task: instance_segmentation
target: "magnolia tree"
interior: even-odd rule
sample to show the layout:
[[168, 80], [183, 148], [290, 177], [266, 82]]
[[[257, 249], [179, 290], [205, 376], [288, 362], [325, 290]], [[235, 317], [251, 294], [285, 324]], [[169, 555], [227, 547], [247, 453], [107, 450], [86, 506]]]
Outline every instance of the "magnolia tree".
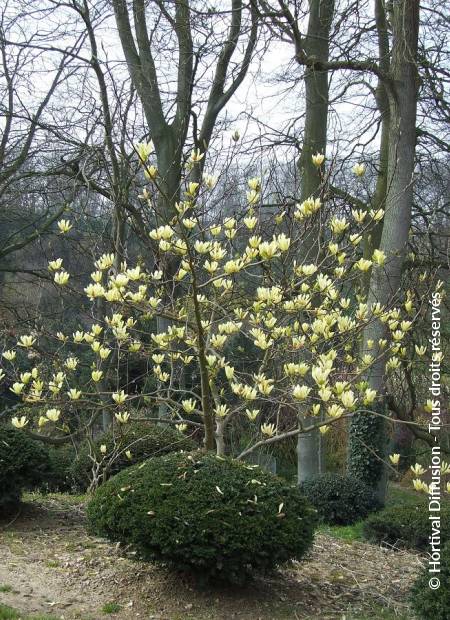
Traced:
[[[383, 217], [383, 211], [351, 210], [351, 218], [329, 213], [320, 199], [309, 199], [274, 213], [264, 206], [264, 181], [256, 177], [248, 180], [245, 212], [228, 217], [214, 216], [213, 199], [216, 178], [206, 173], [200, 183], [190, 180], [204, 153], [195, 150], [189, 157], [182, 189], [182, 200], [173, 204], [173, 212], [159, 211], [161, 188], [158, 171], [152, 163], [152, 144], [141, 144], [135, 147], [148, 183], [141, 196], [142, 208], [151, 210], [155, 224], [148, 233], [155, 246], [155, 260], [150, 269], [143, 263], [117, 267], [113, 254], [98, 256], [85, 292], [93, 307], [104, 303], [104, 321], [92, 321], [73, 333], [66, 333], [63, 328], [52, 336], [43, 330], [21, 335], [16, 343], [5, 342], [3, 379], [26, 409], [15, 411], [11, 424], [39, 436], [70, 439], [77, 418], [76, 432], [89, 431], [103, 412], [111, 413], [115, 425], [124, 425], [151, 410], [156, 411], [162, 402], [167, 413], [160, 423], [176, 425], [179, 430], [202, 429], [205, 449], [226, 454], [230, 427], [245, 429], [246, 444], [235, 456], [242, 458], [258, 448], [318, 428], [324, 434], [341, 418], [376, 410], [376, 401], [384, 396], [369, 388], [364, 378], [373, 364], [379, 362], [371, 348], [383, 358], [386, 374], [395, 373], [404, 361], [408, 363], [425, 352], [414, 346], [410, 333], [423, 302], [410, 290], [394, 291], [388, 307], [375, 302], [370, 307], [357, 292], [364, 272], [383, 269], [389, 258], [377, 249], [370, 258], [362, 258], [361, 241]], [[359, 340], [364, 329], [372, 321], [382, 321], [387, 335], [378, 344], [367, 342], [363, 350]], [[57, 286], [70, 287], [71, 276], [57, 256], [48, 264]], [[298, 262], [299, 250], [312, 225], [321, 233], [313, 254]], [[124, 370], [130, 363], [145, 368], [141, 383], [129, 380]], [[61, 234], [70, 234], [71, 222], [63, 219], [57, 223]], [[156, 330], [156, 318], [163, 318], [167, 327], [163, 332]], [[321, 167], [324, 158], [314, 155], [314, 164]], [[185, 385], [178, 380], [182, 368]]]

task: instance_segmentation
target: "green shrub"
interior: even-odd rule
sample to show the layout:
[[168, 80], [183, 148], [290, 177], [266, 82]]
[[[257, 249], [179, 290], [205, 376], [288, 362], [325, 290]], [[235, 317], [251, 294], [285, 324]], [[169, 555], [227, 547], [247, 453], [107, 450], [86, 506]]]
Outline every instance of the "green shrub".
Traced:
[[[424, 550], [428, 549], [428, 538], [431, 532], [431, 521], [430, 523], [427, 498], [418, 495], [416, 504], [393, 505], [368, 518], [363, 527], [363, 534], [369, 541], [380, 543], [384, 542], [394, 546], [400, 546]], [[442, 540], [450, 539], [450, 506], [448, 502], [444, 502], [441, 506], [440, 514], [441, 522], [441, 536]]]
[[[450, 540], [441, 548], [440, 573], [429, 573], [428, 564], [423, 568], [419, 576], [413, 586], [411, 593], [411, 600], [412, 606], [418, 617], [423, 620], [449, 620], [450, 616]], [[430, 588], [429, 582], [431, 577], [438, 577], [441, 586], [437, 589]]]
[[49, 459], [47, 450], [43, 445], [29, 437], [25, 432], [0, 425], [0, 506], [17, 503], [20, 499], [22, 491], [26, 489], [32, 489], [41, 484], [49, 470]]
[[351, 476], [334, 473], [324, 473], [311, 480], [303, 482], [300, 486], [300, 490], [309, 500], [318, 512], [319, 518], [325, 523], [332, 525], [348, 525], [365, 518], [371, 512], [379, 508], [379, 504], [372, 490], [359, 480]]
[[[123, 426], [119, 426], [98, 436], [91, 445], [86, 442], [80, 447], [77, 458], [73, 462], [70, 474], [76, 489], [84, 492], [91, 484], [92, 476], [93, 455], [101, 461], [100, 445], [105, 445], [107, 451], [105, 461], [106, 469], [103, 474], [105, 479], [134, 464], [140, 463], [153, 456], [160, 456], [171, 452], [183, 450], [190, 451], [196, 447], [193, 441], [172, 427], [146, 423], [133, 422]], [[131, 453], [131, 459], [125, 454], [129, 449]]]
[[234, 582], [243, 582], [250, 572], [268, 570], [290, 559], [300, 559], [311, 545], [317, 514], [296, 487], [257, 467], [227, 458], [219, 458], [212, 454], [195, 452], [170, 454], [124, 470], [101, 486], [88, 506], [87, 513], [91, 531], [99, 535], [134, 546], [143, 558], [164, 561], [178, 568]]
[[41, 486], [41, 490], [53, 492], [70, 492], [74, 487], [73, 470], [77, 455], [75, 448], [72, 444], [64, 444], [60, 446], [52, 446], [48, 448], [49, 464], [49, 471]]

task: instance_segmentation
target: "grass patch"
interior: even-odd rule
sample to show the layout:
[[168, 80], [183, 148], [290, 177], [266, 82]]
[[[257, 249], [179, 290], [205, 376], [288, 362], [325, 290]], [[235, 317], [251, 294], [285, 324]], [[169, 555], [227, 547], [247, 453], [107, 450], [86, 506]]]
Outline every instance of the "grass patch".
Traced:
[[121, 608], [119, 604], [112, 602], [108, 603], [105, 603], [102, 608], [102, 612], [105, 614], [114, 614], [119, 612]]
[[86, 494], [53, 493], [45, 493], [38, 491], [31, 492], [24, 492], [22, 496], [22, 503], [44, 502], [50, 500], [52, 500], [57, 503], [62, 507], [77, 506], [84, 504], [86, 501]]
[[415, 505], [420, 494], [412, 488], [408, 488], [402, 487], [396, 484], [390, 483], [387, 490], [386, 501], [386, 507], [392, 506], [409, 505]]
[[4, 605], [0, 603], [0, 620], [57, 620], [57, 616], [44, 614], [38, 614], [26, 615], [22, 613], [11, 607]]
[[351, 525], [341, 526], [332, 526], [323, 524], [319, 526], [318, 531], [328, 535], [348, 542], [365, 540], [362, 533], [364, 521], [360, 521]]
[[12, 591], [12, 586], [8, 584], [1, 584], [0, 587], [0, 592], [3, 593], [7, 593]]

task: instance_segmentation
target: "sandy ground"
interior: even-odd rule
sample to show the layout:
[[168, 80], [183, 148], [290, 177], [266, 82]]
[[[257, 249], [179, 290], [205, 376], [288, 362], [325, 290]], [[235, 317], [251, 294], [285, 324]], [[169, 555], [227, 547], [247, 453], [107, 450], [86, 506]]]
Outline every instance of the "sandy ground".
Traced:
[[[66, 496], [45, 498], [37, 497], [30, 503], [22, 506], [21, 511], [0, 521], [0, 601], [25, 613], [46, 613], [62, 619], [103, 620], [108, 617], [123, 620], [142, 618], [148, 620], [276, 620], [288, 619], [331, 620], [374, 618], [373, 608], [379, 606], [391, 609], [401, 617], [411, 617], [406, 604], [408, 590], [421, 562], [419, 557], [405, 551], [395, 551], [357, 542], [347, 542], [324, 535], [318, 535], [313, 550], [305, 561], [293, 564], [271, 578], [258, 579], [244, 589], [219, 588], [202, 589], [187, 578], [170, 572], [164, 568], [135, 560], [132, 552], [87, 534], [84, 525], [83, 507]], [[109, 617], [103, 610], [104, 604], [116, 603], [121, 608]]]

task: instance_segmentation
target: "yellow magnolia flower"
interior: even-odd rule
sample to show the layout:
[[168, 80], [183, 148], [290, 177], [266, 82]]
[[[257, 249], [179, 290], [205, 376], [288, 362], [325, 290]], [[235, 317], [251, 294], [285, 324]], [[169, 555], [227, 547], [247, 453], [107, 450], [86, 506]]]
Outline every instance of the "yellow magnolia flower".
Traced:
[[97, 382], [101, 380], [103, 376], [103, 371], [99, 370], [95, 370], [91, 372], [92, 381]]
[[64, 234], [70, 231], [73, 227], [70, 221], [70, 220], [63, 219], [59, 221], [58, 220], [57, 225], [61, 234]]
[[190, 182], [188, 185], [186, 192], [187, 195], [192, 197], [195, 196], [199, 186], [199, 183], [194, 182]]
[[417, 478], [412, 481], [413, 482], [413, 486], [416, 491], [428, 493], [428, 485], [420, 479]]
[[365, 406], [372, 404], [375, 399], [377, 394], [375, 389], [367, 388], [364, 393], [364, 395], [363, 402]]
[[176, 424], [175, 426], [178, 431], [182, 433], [186, 431], [188, 429], [188, 425], [184, 423], [179, 423], [181, 424]]
[[450, 473], [450, 464], [445, 461], [442, 461], [441, 465], [440, 470], [441, 475], [444, 476]]
[[190, 413], [191, 413], [195, 410], [196, 406], [196, 401], [193, 399], [186, 399], [182, 401], [182, 406], [185, 412], [189, 414]]
[[32, 347], [36, 340], [36, 339], [29, 335], [22, 335], [24, 336], [20, 336], [19, 340], [18, 345], [19, 346], [26, 348], [28, 348]]
[[184, 218], [182, 221], [183, 224], [186, 229], [191, 230], [196, 226], [196, 221], [190, 218]]
[[189, 158], [190, 162], [195, 163], [199, 163], [204, 157], [205, 153], [201, 153], [200, 150], [201, 149], [193, 149]]
[[216, 186], [217, 182], [217, 177], [210, 174], [204, 173], [203, 174], [203, 181], [206, 187], [211, 190]]
[[63, 286], [68, 282], [70, 277], [69, 273], [68, 273], [64, 271], [59, 271], [61, 272], [56, 272], [54, 275], [54, 280], [56, 284]]
[[77, 400], [81, 397], [82, 393], [81, 391], [74, 388], [71, 388], [67, 393], [70, 399], [73, 400]]
[[138, 154], [141, 163], [145, 163], [150, 155], [154, 152], [154, 145], [152, 139], [148, 142], [140, 142], [135, 145], [135, 149]]
[[48, 269], [51, 271], [56, 271], [60, 269], [61, 269], [63, 261], [62, 257], [48, 262]]
[[386, 256], [384, 252], [378, 249], [375, 249], [372, 256], [372, 259], [377, 265], [382, 266], [384, 265], [386, 258]]
[[47, 410], [45, 415], [48, 419], [49, 420], [53, 422], [57, 422], [59, 420], [61, 413], [62, 412], [58, 409], [54, 408], [53, 409], [49, 409]]
[[224, 368], [225, 373], [226, 377], [228, 380], [232, 380], [233, 379], [235, 374], [235, 368], [229, 365], [225, 365]]
[[100, 453], [102, 454], [106, 454], [107, 450], [107, 446], [105, 444], [101, 444], [100, 447]]
[[259, 192], [261, 188], [261, 179], [258, 177], [253, 177], [255, 178], [250, 178], [247, 183], [248, 183], [248, 187], [252, 190]]
[[14, 394], [19, 395], [22, 393], [24, 387], [24, 383], [19, 382], [15, 382], [10, 389]]
[[258, 248], [260, 256], [264, 260], [269, 260], [277, 256], [278, 256], [278, 252], [279, 248], [278, 244], [275, 240], [271, 242], [264, 242], [260, 243]]
[[247, 417], [250, 421], [254, 421], [258, 415], [260, 411], [259, 409], [246, 409], [245, 412]]
[[417, 476], [420, 476], [424, 474], [426, 470], [418, 463], [417, 462], [414, 466], [410, 466], [411, 471]]
[[319, 430], [321, 434], [326, 434], [330, 429], [331, 428], [327, 425], [324, 425], [319, 427]]
[[245, 225], [249, 230], [253, 230], [258, 222], [258, 220], [257, 218], [253, 216], [254, 217], [247, 217], [243, 220]]
[[101, 271], [109, 269], [114, 263], [115, 258], [114, 254], [104, 254], [96, 261], [95, 266]]
[[226, 404], [222, 404], [215, 408], [215, 412], [218, 417], [220, 418], [227, 417], [225, 416], [229, 413], [229, 409]]
[[349, 224], [343, 216], [343, 218], [333, 217], [330, 222], [330, 227], [333, 233], [336, 234], [340, 234], [342, 233], [348, 228]]
[[372, 261], [367, 259], [361, 258], [356, 262], [355, 262], [354, 266], [363, 272], [367, 272], [370, 268], [372, 265]]
[[355, 220], [358, 224], [362, 224], [367, 214], [367, 212], [363, 210], [358, 210], [354, 209], [353, 211], [352, 209], [352, 215]]
[[75, 370], [77, 367], [78, 363], [78, 359], [74, 357], [68, 357], [64, 363], [65, 367], [69, 370]]
[[359, 177], [361, 177], [365, 174], [366, 168], [364, 164], [360, 163], [357, 163], [353, 166], [352, 170], [355, 175]]
[[41, 428], [50, 422], [51, 421], [47, 418], [43, 416], [40, 416], [38, 420], [38, 427]]
[[[130, 413], [129, 413], [126, 411], [123, 412], [117, 413], [116, 412], [115, 417], [116, 419], [119, 423], [124, 424], [128, 423], [130, 417]], [[114, 396], [113, 394], [113, 398], [114, 400]]]
[[5, 350], [2, 355], [5, 359], [9, 361], [13, 361], [16, 357], [16, 352], [13, 350]]
[[357, 400], [355, 397], [354, 392], [351, 390], [347, 390], [342, 393], [340, 397], [342, 403], [344, 407], [348, 409], [352, 409], [356, 404]]
[[312, 161], [315, 166], [320, 167], [323, 163], [325, 159], [325, 155], [320, 153], [316, 153], [315, 155], [312, 155]]
[[278, 248], [283, 252], [286, 252], [289, 248], [292, 240], [283, 233], [280, 233], [275, 239], [276, 243], [278, 244]]
[[260, 198], [260, 194], [259, 192], [252, 189], [252, 190], [246, 192], [246, 196], [248, 204], [251, 205], [256, 205]]
[[433, 401], [430, 399], [428, 399], [425, 404], [424, 406], [424, 410], [428, 413], [431, 413], [433, 409]]
[[293, 391], [293, 397], [297, 400], [301, 401], [306, 399], [311, 391], [311, 388], [305, 385], [300, 386], [298, 384], [294, 386]]
[[389, 458], [392, 464], [397, 465], [399, 462], [400, 458], [400, 454], [396, 453], [389, 455]]
[[328, 407], [327, 412], [328, 416], [332, 418], [336, 418], [341, 417], [344, 413], [345, 410], [340, 406], [336, 404], [333, 404]]
[[266, 423], [261, 425], [260, 429], [262, 434], [268, 437], [273, 437], [276, 433], [276, 429], [274, 424], [273, 424]]
[[25, 415], [20, 417], [21, 418], [15, 417], [12, 418], [11, 423], [15, 428], [20, 429], [25, 427], [28, 423], [29, 422]]
[[132, 460], [132, 452], [130, 450], [126, 450], [125, 452], [125, 456], [126, 456], [128, 460]]
[[121, 391], [112, 394], [112, 398], [115, 403], [121, 405], [119, 404], [123, 404], [127, 398], [127, 394], [125, 394], [124, 390], [119, 390]]

